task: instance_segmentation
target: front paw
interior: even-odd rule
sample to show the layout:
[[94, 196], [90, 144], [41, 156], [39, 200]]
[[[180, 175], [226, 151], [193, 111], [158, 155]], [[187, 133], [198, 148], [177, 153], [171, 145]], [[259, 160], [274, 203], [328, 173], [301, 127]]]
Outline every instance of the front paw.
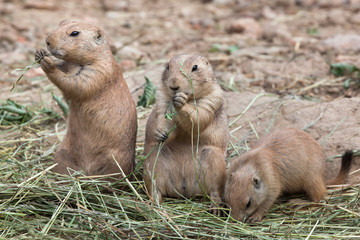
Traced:
[[221, 210], [221, 209], [217, 204], [211, 203], [210, 208], [210, 213], [211, 213], [216, 216], [221, 216], [222, 211]]
[[155, 132], [155, 138], [157, 141], [164, 142], [168, 139], [168, 135], [166, 131], [159, 129], [158, 128]]
[[46, 50], [42, 49], [37, 49], [35, 53], [35, 61], [36, 61], [40, 62], [45, 56], [49, 56], [49, 55]]
[[187, 102], [188, 98], [186, 94], [182, 92], [178, 92], [178, 94], [177, 92], [173, 98], [173, 104], [176, 110], [177, 109], [181, 109]]
[[250, 223], [261, 222], [263, 218], [263, 215], [256, 213], [253, 214], [246, 218], [246, 223]]
[[48, 73], [54, 71], [56, 68], [55, 62], [49, 57], [48, 58], [49, 54], [43, 49], [39, 49], [41, 50], [36, 50], [35, 55], [35, 60], [39, 62], [41, 66], [45, 73]]

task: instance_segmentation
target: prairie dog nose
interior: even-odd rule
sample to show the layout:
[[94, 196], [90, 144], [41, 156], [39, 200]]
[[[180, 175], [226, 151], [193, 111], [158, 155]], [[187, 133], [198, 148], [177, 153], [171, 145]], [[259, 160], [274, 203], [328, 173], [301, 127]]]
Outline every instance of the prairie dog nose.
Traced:
[[50, 44], [50, 43], [46, 38], [46, 43], [48, 47]]
[[175, 91], [179, 90], [179, 86], [177, 78], [173, 77], [169, 79], [168, 86], [171, 90]]
[[178, 85], [177, 87], [171, 86], [170, 86], [170, 90], [171, 89], [174, 91], [180, 90], [179, 89]]
[[46, 37], [45, 41], [47, 45], [47, 47], [50, 47], [51, 45], [52, 40], [53, 40], [51, 36], [51, 34], [50, 34]]

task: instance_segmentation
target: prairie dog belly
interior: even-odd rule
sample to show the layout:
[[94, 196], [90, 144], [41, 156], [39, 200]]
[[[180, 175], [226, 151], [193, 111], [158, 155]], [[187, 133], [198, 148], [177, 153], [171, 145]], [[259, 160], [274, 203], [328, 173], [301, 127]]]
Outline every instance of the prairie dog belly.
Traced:
[[[154, 158], [155, 170], [155, 183], [160, 191], [164, 193], [164, 196], [173, 197], [179, 197], [183, 196], [188, 198], [197, 195], [202, 195], [204, 194], [200, 186], [203, 185], [204, 179], [204, 174], [206, 177], [206, 169], [201, 168], [201, 163], [199, 158], [196, 158], [196, 149], [194, 149], [194, 156], [189, 150], [185, 151], [184, 145], [182, 149], [178, 144], [176, 152], [171, 146], [164, 146], [157, 160]], [[151, 167], [148, 171], [154, 171]], [[189, 148], [188, 144], [186, 147]]]

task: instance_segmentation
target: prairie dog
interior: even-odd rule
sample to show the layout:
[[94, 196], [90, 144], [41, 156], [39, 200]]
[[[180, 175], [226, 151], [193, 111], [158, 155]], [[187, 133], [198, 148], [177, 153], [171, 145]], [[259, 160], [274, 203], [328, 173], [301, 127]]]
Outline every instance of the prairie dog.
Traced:
[[64, 139], [55, 155], [54, 160], [58, 164], [53, 171], [66, 174], [69, 168], [76, 170], [83, 170], [86, 175], [101, 175], [121, 172], [114, 159], [114, 158], [127, 175], [133, 170], [134, 165], [137, 119], [135, 105], [118, 64], [111, 52], [102, 29], [89, 23], [73, 21], [62, 21], [56, 29], [47, 36], [46, 40], [47, 48], [53, 56], [61, 60], [56, 64], [44, 49], [36, 50], [35, 59], [40, 61], [41, 67], [51, 82], [55, 84], [62, 92], [66, 99], [70, 100], [70, 112], [67, 124], [67, 132]]
[[[174, 197], [192, 197], [206, 193], [216, 204], [221, 202], [226, 170], [225, 165], [225, 154], [229, 138], [228, 121], [224, 109], [223, 93], [215, 78], [210, 64], [205, 57], [194, 55], [178, 55], [171, 59], [162, 75], [162, 84], [158, 92], [156, 105], [147, 122], [145, 142], [145, 156], [155, 149], [149, 156], [144, 165], [144, 178], [147, 189], [153, 200], [162, 201], [163, 196]], [[165, 118], [165, 114], [174, 108], [176, 112], [170, 120]], [[160, 142], [164, 144], [160, 150], [157, 147]]]
[[[275, 131], [261, 139], [259, 141], [252, 150], [239, 157], [232, 162], [228, 170], [224, 196], [225, 196], [225, 201], [231, 208], [231, 215], [236, 219], [242, 221], [246, 216], [246, 222], [251, 222], [261, 221], [265, 214], [281, 193], [292, 193], [305, 192], [312, 201], [318, 202], [326, 192], [326, 157], [323, 149], [317, 141], [308, 133], [292, 128], [288, 128]], [[346, 151], [342, 158], [342, 165], [338, 176], [334, 179], [328, 182], [328, 184], [337, 184], [345, 181], [350, 169], [352, 161], [352, 151]]]

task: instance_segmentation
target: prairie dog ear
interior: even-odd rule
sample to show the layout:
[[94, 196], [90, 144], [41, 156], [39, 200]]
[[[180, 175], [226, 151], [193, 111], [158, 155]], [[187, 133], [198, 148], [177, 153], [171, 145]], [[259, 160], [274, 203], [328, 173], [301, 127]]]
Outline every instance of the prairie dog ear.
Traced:
[[63, 20], [59, 23], [59, 27], [62, 26], [66, 25], [72, 22], [76, 22], [74, 21], [69, 19], [65, 19]]
[[260, 184], [261, 184], [259, 179], [255, 177], [253, 179], [253, 183], [256, 189], [259, 189], [260, 188]]
[[105, 42], [105, 38], [103, 30], [99, 29], [97, 30], [96, 30], [94, 38], [96, 44], [99, 45], [103, 44]]
[[231, 181], [232, 177], [233, 179], [234, 173], [231, 173], [229, 177], [229, 181]]
[[202, 59], [206, 65], [210, 65], [210, 64], [207, 58], [202, 56]]

